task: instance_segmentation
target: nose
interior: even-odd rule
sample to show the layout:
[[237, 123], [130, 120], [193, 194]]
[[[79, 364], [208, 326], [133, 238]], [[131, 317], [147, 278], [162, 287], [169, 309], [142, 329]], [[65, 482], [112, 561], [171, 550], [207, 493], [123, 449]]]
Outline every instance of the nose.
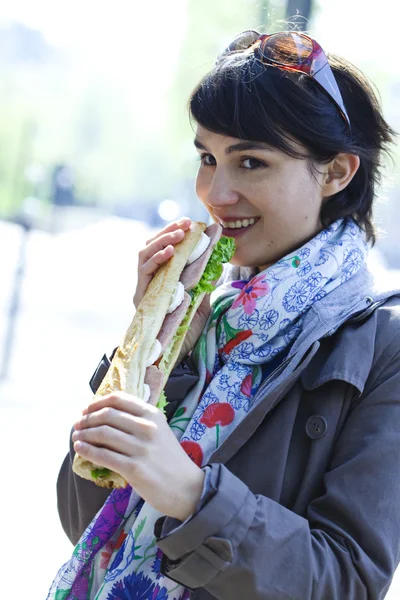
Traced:
[[235, 204], [239, 198], [239, 194], [235, 189], [233, 181], [226, 169], [216, 167], [214, 171], [212, 179], [210, 182], [206, 197], [206, 202], [211, 208], [216, 208]]

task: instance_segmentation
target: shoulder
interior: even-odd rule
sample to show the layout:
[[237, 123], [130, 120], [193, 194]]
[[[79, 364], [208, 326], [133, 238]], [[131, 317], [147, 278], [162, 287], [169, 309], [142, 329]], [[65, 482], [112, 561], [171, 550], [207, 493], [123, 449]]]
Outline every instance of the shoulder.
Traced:
[[381, 325], [400, 327], [400, 295], [394, 295], [389, 298], [382, 303], [377, 309], [377, 317]]
[[400, 296], [392, 296], [380, 305], [376, 310], [374, 314], [375, 320], [374, 355], [374, 365], [377, 373], [382, 372], [390, 365], [397, 364], [400, 370]]
[[377, 355], [398, 353], [400, 350], [400, 296], [392, 296], [379, 305], [374, 312], [375, 320], [375, 343]]
[[378, 302], [372, 299], [370, 307], [355, 315], [344, 323], [333, 335], [328, 335], [320, 340], [320, 348], [311, 363], [306, 374], [303, 378], [307, 389], [312, 389], [325, 382], [338, 379], [348, 382], [358, 389], [360, 393], [366, 392], [374, 386], [376, 381], [386, 374], [389, 366], [391, 372], [397, 364], [400, 374], [400, 297], [394, 295]]
[[400, 373], [400, 296], [391, 296], [379, 305], [367, 320], [365, 324], [365, 329], [369, 325], [368, 321], [370, 321], [370, 325], [368, 338], [373, 350], [371, 370], [366, 385], [366, 391], [376, 388], [379, 383], [391, 380], [396, 381], [396, 388], [399, 384], [398, 377]]

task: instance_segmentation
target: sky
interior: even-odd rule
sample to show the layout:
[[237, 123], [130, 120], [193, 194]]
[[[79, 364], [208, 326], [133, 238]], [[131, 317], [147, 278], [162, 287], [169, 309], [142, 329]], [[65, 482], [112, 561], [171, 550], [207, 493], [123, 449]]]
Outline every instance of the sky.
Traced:
[[400, 17], [400, 3], [396, 0], [316, 0], [319, 7], [315, 17], [312, 30], [321, 42], [326, 50], [339, 53], [358, 64], [365, 62], [381, 62], [382, 67], [388, 67], [400, 76], [400, 68], [398, 44], [398, 25]]
[[[114, 0], [110, 2], [101, 2], [93, 0], [68, 0], [68, 2], [57, 0], [15, 0], [0, 5], [0, 24], [16, 20], [41, 31], [50, 44], [67, 48], [82, 56], [87, 65], [113, 72], [115, 78], [124, 77], [127, 73], [134, 74], [142, 79], [147, 76], [148, 65], [143, 61], [135, 61], [136, 53], [151, 52], [157, 53], [162, 45], [161, 61], [168, 60], [172, 68], [176, 64], [182, 39], [186, 25], [186, 0], [175, 0], [168, 2], [161, 0], [151, 0], [147, 2], [140, 2], [136, 0]], [[160, 68], [158, 74], [160, 84], [167, 83], [170, 68]], [[160, 33], [166, 34], [164, 39], [160, 41]], [[159, 60], [155, 67], [161, 66]]]
[[160, 0], [152, 0], [148, 2], [141, 2], [134, 0], [113, 0], [113, 2], [100, 2], [93, 0], [71, 0], [67, 2], [58, 0], [37, 0], [33, 3], [29, 0], [13, 0], [13, 3], [3, 3], [0, 9], [0, 20], [18, 20], [34, 28], [40, 29], [50, 43], [57, 45], [96, 45], [102, 41], [104, 45], [104, 50], [116, 51], [124, 37], [129, 38], [132, 48], [138, 41], [142, 44], [149, 40], [149, 34], [173, 29], [176, 34], [180, 27], [184, 28], [186, 0], [174, 0], [167, 2]]
[[[108, 81], [122, 91], [134, 108], [139, 90], [150, 90], [146, 97], [146, 108], [157, 116], [166, 89], [173, 79], [187, 25], [186, 16], [186, 7], [189, 0], [115, 0], [111, 2], [87, 0], [14, 0], [0, 5], [0, 23], [13, 20], [17, 20], [41, 31], [50, 44], [68, 48], [78, 59], [84, 76], [99, 72], [104, 73]], [[400, 21], [400, 1], [394, 0], [314, 0], [315, 9], [310, 32], [327, 52], [334, 52], [342, 55], [357, 65], [376, 82], [381, 93], [384, 110], [387, 118], [395, 128], [400, 129], [400, 67], [397, 26]], [[268, 0], [273, 18], [275, 7], [279, 7], [286, 0]], [[255, 27], [257, 23], [249, 23], [249, 27]]]
[[[94, 62], [104, 61], [104, 66], [115, 64], [116, 57], [121, 64], [121, 69], [131, 66], [134, 54], [142, 49], [156, 50], [161, 45], [167, 45], [162, 57], [175, 62], [186, 25], [186, 0], [150, 0], [146, 1], [130, 0], [114, 0], [110, 2], [101, 2], [93, 0], [71, 0], [67, 2], [58, 0], [14, 0], [0, 5], [0, 21], [16, 19], [42, 31], [48, 41], [53, 44], [83, 50], [88, 59]], [[398, 58], [398, 34], [397, 27], [400, 17], [400, 2], [395, 0], [314, 0], [318, 8], [317, 15], [313, 22], [313, 29], [326, 49], [339, 52], [355, 62], [381, 59], [400, 75], [400, 62]], [[283, 4], [281, 0], [270, 0], [271, 11], [277, 5]], [[161, 32], [166, 40], [160, 40]], [[168, 74], [168, 67], [163, 73]]]

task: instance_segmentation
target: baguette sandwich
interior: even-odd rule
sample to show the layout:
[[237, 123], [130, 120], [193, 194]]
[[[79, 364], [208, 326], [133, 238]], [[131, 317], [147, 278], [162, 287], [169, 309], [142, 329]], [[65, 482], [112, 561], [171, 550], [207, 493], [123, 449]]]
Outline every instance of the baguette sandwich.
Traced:
[[[164, 388], [170, 374], [178, 358], [191, 322], [205, 295], [216, 287], [212, 284], [219, 279], [222, 273], [224, 263], [229, 262], [234, 254], [235, 246], [233, 238], [221, 237], [222, 227], [216, 223], [209, 226], [200, 222], [193, 222], [182, 241], [176, 245], [174, 255], [156, 271], [137, 310], [121, 344], [115, 353], [109, 369], [96, 393], [95, 399], [117, 391], [124, 391], [153, 404], [162, 410], [166, 403]], [[75, 454], [72, 470], [82, 477], [94, 482], [101, 487], [114, 488], [127, 487], [127, 481], [119, 474], [92, 463]]]

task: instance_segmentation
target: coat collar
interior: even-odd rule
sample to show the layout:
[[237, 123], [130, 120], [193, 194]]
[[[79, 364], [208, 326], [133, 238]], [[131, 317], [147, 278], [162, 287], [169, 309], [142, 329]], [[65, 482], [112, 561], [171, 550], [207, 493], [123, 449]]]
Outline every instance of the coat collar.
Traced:
[[302, 384], [306, 390], [312, 390], [332, 380], [342, 380], [354, 386], [361, 396], [372, 367], [375, 351], [377, 324], [376, 319], [367, 319], [380, 306], [390, 298], [396, 296], [400, 297], [400, 286], [393, 285], [393, 276], [387, 272], [378, 274], [371, 271], [366, 266], [351, 279], [343, 284], [320, 302], [316, 303], [307, 314], [304, 324], [303, 331], [291, 349], [291, 353], [298, 351], [301, 346], [305, 346], [317, 339], [321, 339], [321, 347], [302, 376]]

